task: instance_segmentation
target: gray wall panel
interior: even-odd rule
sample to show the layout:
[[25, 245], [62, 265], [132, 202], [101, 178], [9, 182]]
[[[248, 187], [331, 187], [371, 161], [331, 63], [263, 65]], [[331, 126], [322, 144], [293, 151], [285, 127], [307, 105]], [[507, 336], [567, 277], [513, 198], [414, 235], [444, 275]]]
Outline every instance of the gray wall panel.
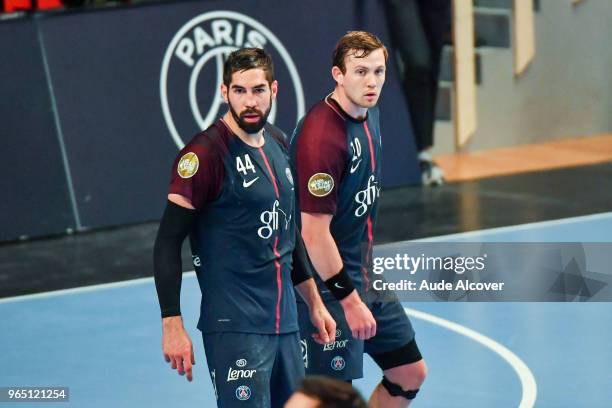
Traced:
[[0, 202], [0, 240], [11, 240], [23, 236], [39, 236], [60, 233], [75, 227], [62, 160], [42, 58], [34, 24], [29, 20], [23, 20], [0, 23], [0, 117], [2, 124], [0, 128], [0, 167], [2, 195]]

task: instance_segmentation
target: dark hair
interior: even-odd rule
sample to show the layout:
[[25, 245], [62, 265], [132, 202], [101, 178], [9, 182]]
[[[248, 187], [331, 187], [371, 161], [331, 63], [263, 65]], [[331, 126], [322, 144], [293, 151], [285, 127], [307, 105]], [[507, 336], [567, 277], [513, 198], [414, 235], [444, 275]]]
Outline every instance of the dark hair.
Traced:
[[273, 64], [271, 56], [262, 49], [258, 48], [242, 48], [230, 53], [224, 64], [223, 73], [223, 83], [229, 87], [232, 77], [235, 72], [241, 72], [258, 68], [264, 70], [268, 83], [271, 84], [274, 80], [274, 73]]
[[332, 408], [367, 408], [366, 402], [356, 390], [349, 383], [321, 376], [310, 376], [302, 380], [301, 384], [298, 388], [297, 391], [319, 401], [319, 407]]
[[366, 57], [372, 52], [379, 49], [382, 49], [385, 57], [385, 62], [388, 58], [388, 52], [385, 46], [377, 36], [371, 33], [364, 31], [349, 31], [337, 43], [333, 53], [332, 66], [338, 66], [343, 73], [346, 73], [345, 58], [350, 55], [353, 55], [357, 58], [362, 58]]

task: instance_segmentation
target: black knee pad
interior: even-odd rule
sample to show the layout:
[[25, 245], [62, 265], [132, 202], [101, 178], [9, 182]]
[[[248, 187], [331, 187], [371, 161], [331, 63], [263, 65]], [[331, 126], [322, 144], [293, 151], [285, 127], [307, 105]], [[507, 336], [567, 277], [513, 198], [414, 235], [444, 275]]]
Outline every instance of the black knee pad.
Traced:
[[388, 392], [391, 396], [395, 397], [400, 396], [409, 400], [411, 400], [415, 398], [419, 390], [420, 389], [404, 391], [402, 387], [390, 381], [383, 375], [382, 385]]

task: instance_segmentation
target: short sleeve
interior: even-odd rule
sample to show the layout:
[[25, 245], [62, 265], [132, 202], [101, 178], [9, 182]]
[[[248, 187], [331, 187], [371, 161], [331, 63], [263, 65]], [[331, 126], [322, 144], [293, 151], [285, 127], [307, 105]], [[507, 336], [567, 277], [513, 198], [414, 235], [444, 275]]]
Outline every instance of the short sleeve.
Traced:
[[347, 162], [347, 145], [344, 127], [338, 121], [314, 116], [306, 119], [296, 138], [295, 163], [298, 182], [300, 211], [305, 212], [335, 214], [337, 209], [338, 192]]
[[215, 200], [221, 192], [224, 175], [223, 162], [223, 158], [210, 149], [200, 144], [193, 143], [184, 147], [176, 158], [172, 168], [171, 180], [169, 190], [169, 194], [177, 194], [189, 199], [194, 207], [199, 210], [209, 202]]

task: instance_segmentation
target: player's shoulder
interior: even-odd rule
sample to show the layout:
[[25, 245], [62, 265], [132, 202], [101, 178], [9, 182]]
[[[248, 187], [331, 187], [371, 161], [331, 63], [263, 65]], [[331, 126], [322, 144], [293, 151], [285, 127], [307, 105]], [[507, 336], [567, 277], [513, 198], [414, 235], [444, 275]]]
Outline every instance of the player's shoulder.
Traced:
[[288, 140], [287, 136], [284, 131], [283, 131], [278, 127], [268, 122], [264, 125], [264, 129], [268, 135], [270, 135], [282, 148], [286, 150], [288, 147]]
[[302, 137], [307, 137], [310, 139], [324, 139], [330, 141], [336, 138], [341, 141], [345, 138], [346, 128], [345, 119], [340, 111], [331, 103], [325, 99], [315, 104], [307, 113], [300, 123], [301, 125], [299, 131]]
[[336, 107], [334, 103], [325, 98], [312, 106], [304, 118], [304, 122], [313, 123], [320, 121], [329, 121], [331, 120], [340, 123], [344, 123], [344, 117], [341, 111]]
[[181, 154], [185, 154], [190, 152], [196, 154], [201, 158], [213, 159], [217, 158], [221, 159], [228, 151], [229, 140], [231, 136], [225, 127], [217, 122], [215, 122], [205, 130], [198, 133], [189, 141], [181, 151]]

